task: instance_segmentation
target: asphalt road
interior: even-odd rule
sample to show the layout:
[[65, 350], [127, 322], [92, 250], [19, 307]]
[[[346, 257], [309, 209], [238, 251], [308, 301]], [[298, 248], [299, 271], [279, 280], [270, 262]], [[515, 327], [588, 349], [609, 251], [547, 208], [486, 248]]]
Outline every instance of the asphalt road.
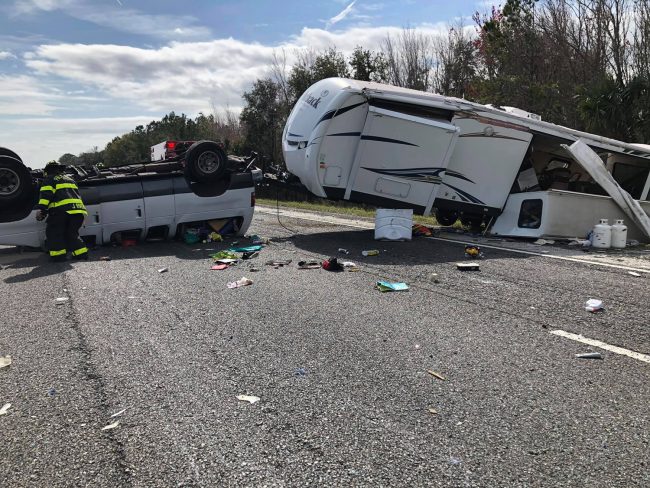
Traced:
[[[479, 272], [459, 272], [454, 263], [464, 260], [461, 244], [422, 239], [404, 243], [376, 243], [370, 231], [284, 217], [282, 228], [274, 215], [257, 214], [250, 232], [273, 239], [258, 258], [223, 271], [211, 271], [209, 254], [228, 244], [188, 246], [179, 242], [96, 249], [90, 262], [49, 265], [43, 255], [0, 250], [0, 295], [0, 356], [11, 354], [14, 364], [0, 370], [0, 405], [13, 404], [0, 419], [0, 487], [40, 486], [302, 486], [641, 487], [650, 485], [650, 363], [603, 350], [604, 360], [576, 359], [574, 354], [600, 350], [550, 333], [557, 328], [649, 355], [648, 274], [636, 278], [622, 270], [487, 249]], [[335, 256], [342, 246], [362, 269], [358, 272], [331, 273], [321, 269], [298, 270], [297, 261]], [[381, 293], [372, 287], [379, 278], [408, 282], [409, 292]], [[583, 310], [587, 298], [603, 299], [607, 311], [593, 315]], [[230, 290], [226, 284], [245, 275], [254, 285]], [[268, 259], [292, 259], [292, 265], [276, 269], [263, 264]], [[255, 395], [261, 400], [253, 404], [236, 400], [238, 394]], [[380, 249], [380, 256], [361, 257], [361, 249]], [[116, 429], [100, 430], [119, 419]], [[55, 298], [70, 298], [57, 306]], [[427, 373], [435, 370], [445, 381]]]

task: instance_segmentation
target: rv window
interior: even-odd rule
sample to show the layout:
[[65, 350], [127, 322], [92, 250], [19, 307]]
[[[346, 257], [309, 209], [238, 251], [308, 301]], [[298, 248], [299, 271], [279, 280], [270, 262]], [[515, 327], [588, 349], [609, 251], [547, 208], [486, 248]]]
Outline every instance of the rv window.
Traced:
[[543, 204], [541, 199], [525, 200], [522, 202], [518, 221], [518, 227], [525, 228], [535, 229], [540, 227], [541, 223]]
[[613, 176], [617, 183], [635, 199], [640, 199], [647, 180], [650, 173], [650, 168], [621, 163], [615, 163], [613, 167]]
[[371, 99], [368, 103], [372, 106], [409, 115], [432, 119], [439, 120], [444, 120], [451, 121], [453, 112], [435, 107], [411, 104], [389, 100], [377, 99]]

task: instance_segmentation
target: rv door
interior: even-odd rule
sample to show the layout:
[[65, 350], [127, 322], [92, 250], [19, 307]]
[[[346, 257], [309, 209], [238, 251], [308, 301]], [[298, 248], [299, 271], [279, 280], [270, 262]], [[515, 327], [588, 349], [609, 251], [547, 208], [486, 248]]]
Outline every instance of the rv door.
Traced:
[[344, 198], [383, 206], [404, 207], [412, 208], [426, 215], [429, 214], [439, 188], [442, 174], [446, 169], [458, 137], [459, 128], [443, 119], [431, 119], [371, 106], [363, 128]]

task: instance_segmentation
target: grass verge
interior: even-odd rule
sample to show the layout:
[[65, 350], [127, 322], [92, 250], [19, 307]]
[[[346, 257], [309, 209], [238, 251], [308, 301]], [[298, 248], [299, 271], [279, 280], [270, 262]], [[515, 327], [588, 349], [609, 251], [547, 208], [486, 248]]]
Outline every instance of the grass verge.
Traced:
[[[349, 204], [342, 206], [334, 204], [310, 202], [280, 201], [279, 207], [299, 209], [309, 211], [321, 212], [349, 216], [359, 217], [373, 219], [375, 218], [375, 211], [364, 208], [360, 206], [356, 206]], [[437, 220], [432, 216], [427, 217], [419, 215], [413, 215], [413, 221], [420, 224], [428, 226], [438, 226]], [[257, 198], [256, 202], [259, 204], [274, 207], [276, 206], [276, 200], [264, 198]]]

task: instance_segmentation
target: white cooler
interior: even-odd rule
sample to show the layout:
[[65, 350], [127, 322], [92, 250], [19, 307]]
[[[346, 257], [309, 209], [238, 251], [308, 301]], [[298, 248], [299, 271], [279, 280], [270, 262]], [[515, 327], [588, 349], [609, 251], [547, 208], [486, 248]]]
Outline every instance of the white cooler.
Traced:
[[375, 240], [381, 240], [400, 241], [412, 239], [412, 233], [413, 209], [377, 209], [376, 213], [375, 228]]

